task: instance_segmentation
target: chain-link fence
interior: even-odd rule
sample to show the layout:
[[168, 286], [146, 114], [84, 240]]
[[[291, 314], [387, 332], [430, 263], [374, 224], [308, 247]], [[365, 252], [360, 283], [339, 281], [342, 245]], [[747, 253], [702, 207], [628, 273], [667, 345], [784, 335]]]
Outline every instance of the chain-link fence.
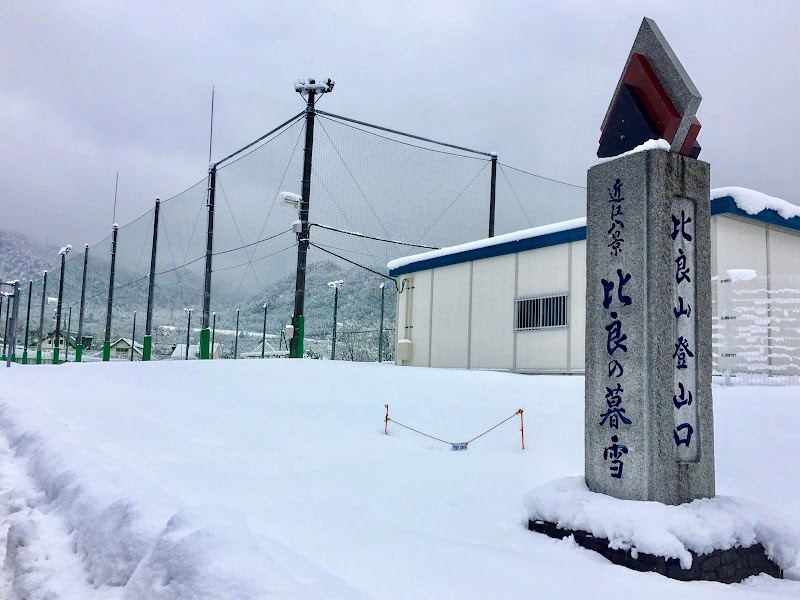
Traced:
[[[211, 175], [117, 230], [110, 329], [106, 332], [111, 266], [112, 235], [87, 249], [83, 329], [81, 339], [77, 338], [84, 270], [84, 247], [71, 251], [65, 264], [61, 335], [68, 342], [70, 358], [75, 358], [75, 347], [82, 343], [84, 360], [101, 360], [108, 335], [107, 360], [141, 359], [148, 351], [144, 348], [153, 243], [156, 238], [150, 359], [196, 358], [202, 325], [210, 207], [213, 196], [212, 266], [209, 325], [213, 344], [212, 358], [240, 358], [285, 356], [289, 347], [283, 331], [294, 313], [298, 210], [291, 200], [300, 196], [305, 154], [306, 113], [302, 112], [247, 147], [216, 163], [212, 196]], [[494, 160], [491, 154], [436, 142], [318, 111], [315, 119], [309, 219], [310, 230], [305, 292], [305, 347], [309, 356], [330, 358], [333, 332], [333, 292], [327, 282], [340, 279], [336, 359], [372, 361], [393, 359], [396, 296], [385, 265], [391, 260], [435, 248], [464, 243], [488, 236], [490, 203], [494, 186], [496, 235], [585, 215], [585, 189], [540, 177]], [[42, 332], [45, 354], [52, 349], [56, 305], [51, 301], [58, 293], [59, 265], [55, 255], [48, 276]], [[29, 335], [31, 348], [36, 349], [39, 338], [42, 279], [34, 280]], [[24, 339], [24, 318], [20, 318], [20, 339]], [[387, 286], [381, 301], [381, 283]]]
[[713, 318], [712, 331], [713, 371], [716, 382], [726, 385], [800, 385], [800, 277], [786, 276], [756, 277], [754, 272], [745, 273], [743, 277], [728, 277], [713, 281]]

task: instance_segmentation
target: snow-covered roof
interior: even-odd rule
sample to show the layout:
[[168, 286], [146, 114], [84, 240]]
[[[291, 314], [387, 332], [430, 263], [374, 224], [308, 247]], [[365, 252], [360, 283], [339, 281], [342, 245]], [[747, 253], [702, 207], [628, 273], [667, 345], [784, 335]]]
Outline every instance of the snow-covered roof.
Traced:
[[800, 217], [800, 206], [791, 203], [785, 200], [770, 196], [766, 194], [753, 190], [741, 187], [722, 187], [711, 190], [711, 196], [712, 200], [724, 197], [732, 197], [738, 208], [750, 215], [755, 215], [765, 210], [772, 210], [776, 212], [783, 218], [787, 220], [796, 217]]
[[416, 263], [471, 251], [484, 249], [552, 234], [581, 228], [586, 226], [586, 217], [580, 218], [523, 230], [502, 235], [426, 252], [393, 260], [388, 263], [387, 268], [393, 273], [409, 265]]
[[133, 341], [128, 338], [119, 338], [110, 345], [113, 347], [121, 342], [125, 342], [129, 347], [133, 346], [136, 351], [141, 351], [143, 347], [141, 343]]
[[[549, 245], [555, 245], [585, 239], [585, 231], [586, 221], [585, 217], [533, 228], [417, 254], [390, 261], [387, 266], [392, 276], [439, 267], [451, 264], [528, 250]], [[750, 189], [739, 187], [722, 187], [711, 190], [711, 200], [731, 198], [736, 207], [747, 215], [755, 217], [768, 210], [774, 212], [765, 214], [771, 223], [775, 223], [776, 215], [787, 221], [786, 226], [800, 230], [799, 224], [795, 219], [800, 219], [800, 206]], [[544, 236], [551, 236], [546, 243], [536, 244], [536, 238], [544, 238]], [[651, 149], [647, 143], [629, 153]], [[660, 148], [656, 140], [651, 140], [653, 148]], [[719, 212], [732, 212], [724, 207]], [[565, 235], [574, 231], [577, 235]]]

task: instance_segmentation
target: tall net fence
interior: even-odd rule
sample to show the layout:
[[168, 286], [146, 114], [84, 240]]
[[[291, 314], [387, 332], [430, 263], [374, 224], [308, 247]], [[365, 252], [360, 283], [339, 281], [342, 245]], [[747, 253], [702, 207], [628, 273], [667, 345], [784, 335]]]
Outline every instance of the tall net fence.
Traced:
[[800, 276], [772, 276], [743, 279], [726, 278], [713, 281], [713, 308], [712, 337], [713, 371], [716, 382], [728, 385], [800, 385]]
[[[436, 142], [319, 111], [315, 120], [309, 220], [311, 224], [305, 289], [305, 347], [310, 356], [331, 357], [334, 331], [332, 281], [341, 281], [336, 324], [338, 359], [370, 361], [394, 358], [396, 300], [395, 285], [388, 276], [387, 263], [395, 258], [484, 238], [488, 235], [493, 162], [490, 154]], [[214, 344], [213, 358], [284, 356], [289, 348], [283, 333], [294, 312], [297, 237], [292, 227], [299, 217], [295, 199], [301, 194], [307, 121], [304, 111], [243, 149], [218, 162], [215, 169], [210, 325]], [[196, 357], [202, 323], [211, 176], [159, 204], [153, 302], [152, 359]], [[110, 333], [111, 359], [141, 359], [147, 309], [156, 212], [154, 208], [118, 230]], [[544, 178], [498, 162], [495, 183], [495, 234], [500, 234], [585, 215], [585, 189]], [[108, 237], [88, 249], [83, 336], [85, 357], [100, 359], [106, 327], [112, 236]], [[84, 247], [71, 251], [65, 266], [61, 333], [76, 344], [84, 263]], [[31, 324], [33, 347], [38, 339], [38, 310], [41, 279], [34, 282]], [[58, 288], [58, 262], [49, 269], [47, 297], [56, 297]], [[43, 328], [45, 336], [55, 328], [55, 306], [48, 302]]]
[[501, 163], [498, 165], [497, 184], [496, 234], [510, 233], [522, 229], [540, 226], [585, 217], [586, 213], [586, 191], [583, 187], [557, 181], [526, 172]]

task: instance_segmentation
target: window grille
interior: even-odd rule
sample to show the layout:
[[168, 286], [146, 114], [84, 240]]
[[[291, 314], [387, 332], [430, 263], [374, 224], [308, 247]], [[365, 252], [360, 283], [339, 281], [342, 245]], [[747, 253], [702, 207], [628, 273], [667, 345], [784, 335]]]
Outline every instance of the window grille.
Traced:
[[568, 323], [567, 302], [568, 294], [558, 294], [545, 296], [523, 297], [516, 299], [516, 331], [522, 331], [561, 328], [567, 327]]

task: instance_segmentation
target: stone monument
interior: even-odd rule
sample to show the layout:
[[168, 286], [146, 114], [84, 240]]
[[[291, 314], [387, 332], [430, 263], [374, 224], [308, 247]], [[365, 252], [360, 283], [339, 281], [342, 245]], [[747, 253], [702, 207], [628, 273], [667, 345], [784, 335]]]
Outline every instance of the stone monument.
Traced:
[[[623, 154], [591, 167], [588, 174], [587, 201], [587, 304], [585, 416], [585, 479], [590, 490], [625, 499], [677, 504], [715, 495], [713, 412], [711, 382], [710, 166], [696, 159], [700, 149], [695, 140], [700, 126], [694, 114], [702, 98], [653, 20], [644, 18], [604, 122], [598, 156]], [[649, 142], [650, 149], [631, 150], [653, 139], [667, 142]]]
[[[603, 123], [597, 164], [588, 171], [587, 199], [586, 360], [585, 397], [585, 478], [567, 477], [538, 487], [525, 496], [529, 529], [556, 538], [572, 537], [578, 545], [597, 551], [613, 563], [682, 580], [709, 580], [732, 583], [762, 572], [780, 578], [795, 562], [799, 545], [789, 535], [775, 543], [782, 525], [757, 509], [731, 497], [715, 498], [714, 434], [711, 377], [710, 166], [699, 160], [697, 109], [702, 98], [655, 23], [644, 18]], [[677, 541], [680, 549], [666, 550], [662, 539]], [[696, 541], [714, 539], [716, 546]]]

